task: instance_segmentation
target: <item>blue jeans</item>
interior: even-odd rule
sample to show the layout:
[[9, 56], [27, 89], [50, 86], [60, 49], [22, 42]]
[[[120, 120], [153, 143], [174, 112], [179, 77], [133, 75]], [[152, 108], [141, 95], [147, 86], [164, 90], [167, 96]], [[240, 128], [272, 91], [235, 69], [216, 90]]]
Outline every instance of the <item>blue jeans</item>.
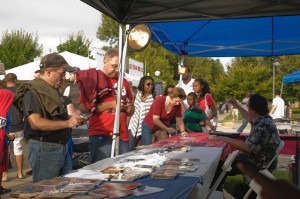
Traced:
[[130, 133], [129, 131], [129, 151], [131, 151], [135, 150], [135, 149], [139, 143], [139, 142], [141, 138], [141, 134], [140, 136], [132, 135], [131, 131]]
[[72, 164], [69, 153], [68, 148], [68, 144], [64, 144], [66, 145], [38, 141], [34, 140], [30, 140], [29, 145], [29, 155], [28, 159], [30, 164], [33, 171], [33, 183], [43, 180], [51, 179], [55, 177], [69, 173], [72, 171]]
[[[106, 158], [110, 158], [111, 156], [112, 141], [112, 137], [101, 135], [97, 136], [90, 136], [89, 139], [89, 149], [91, 156], [91, 162], [94, 163], [101, 160]], [[121, 140], [119, 140], [119, 153], [120, 155], [129, 151], [129, 143]]]
[[244, 132], [243, 131], [246, 127], [248, 123], [248, 122], [243, 116], [242, 121], [242, 125], [238, 128], [237, 132], [240, 133]]
[[151, 129], [146, 123], [142, 122], [142, 145], [148, 145], [152, 144], [152, 136], [154, 132], [155, 134], [155, 130]]
[[72, 164], [73, 162], [73, 141], [71, 135], [68, 141], [69, 153]]

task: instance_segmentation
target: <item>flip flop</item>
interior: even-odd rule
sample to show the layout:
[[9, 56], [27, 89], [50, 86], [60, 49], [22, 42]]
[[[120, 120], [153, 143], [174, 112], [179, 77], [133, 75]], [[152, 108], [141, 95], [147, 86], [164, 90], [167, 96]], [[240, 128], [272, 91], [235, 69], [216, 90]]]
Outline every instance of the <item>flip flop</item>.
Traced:
[[27, 177], [24, 175], [21, 177], [18, 176], [18, 174], [17, 174], [17, 178], [20, 179], [25, 179]]

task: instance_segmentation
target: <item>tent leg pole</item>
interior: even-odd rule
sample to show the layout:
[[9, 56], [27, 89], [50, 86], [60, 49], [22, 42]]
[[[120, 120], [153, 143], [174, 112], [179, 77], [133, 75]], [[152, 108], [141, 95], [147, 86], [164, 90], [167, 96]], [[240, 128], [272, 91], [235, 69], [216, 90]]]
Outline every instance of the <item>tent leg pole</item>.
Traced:
[[[119, 73], [118, 81], [117, 94], [117, 104], [115, 116], [114, 125], [114, 129], [112, 137], [112, 144], [111, 153], [111, 157], [115, 157], [115, 155], [119, 152], [117, 152], [119, 148], [119, 143], [117, 140], [119, 137], [118, 132], [119, 134], [119, 127], [120, 109], [119, 107], [121, 95], [120, 97], [120, 88], [119, 86], [121, 74]], [[121, 57], [120, 55], [122, 54], [123, 38], [123, 31], [122, 24], [119, 24], [119, 61], [118, 59], [119, 64], [119, 68], [121, 68]]]
[[[183, 54], [181, 57], [180, 63], [179, 61], [178, 66], [178, 70], [182, 68], [183, 66], [184, 61], [185, 57]], [[182, 80], [182, 75], [180, 75], [179, 80], [179, 84], [181, 88]]]
[[[129, 25], [126, 25], [125, 36], [125, 41], [123, 47], [122, 44], [118, 46], [121, 51], [119, 50], [119, 73], [117, 89], [117, 104], [115, 116], [114, 127], [112, 144], [111, 157], [118, 156], [119, 154], [119, 148], [120, 128], [120, 109], [122, 90], [123, 86], [123, 82], [125, 71], [125, 64], [127, 49], [127, 43], [128, 35], [127, 33], [129, 29]], [[119, 24], [119, 35], [121, 38], [123, 33], [122, 24]], [[120, 42], [124, 41], [119, 38], [119, 42], [122, 41]]]

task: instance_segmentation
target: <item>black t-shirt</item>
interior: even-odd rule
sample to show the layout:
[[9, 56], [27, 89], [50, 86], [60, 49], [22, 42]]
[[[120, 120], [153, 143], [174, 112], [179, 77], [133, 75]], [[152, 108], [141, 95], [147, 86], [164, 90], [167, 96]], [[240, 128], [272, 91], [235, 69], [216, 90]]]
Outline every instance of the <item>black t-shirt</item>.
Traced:
[[[54, 137], [58, 139], [68, 139], [70, 135], [70, 129], [68, 128], [58, 130], [54, 131], [49, 131], [33, 130], [30, 125], [30, 124], [27, 119], [29, 115], [33, 113], [37, 113], [43, 116], [42, 106], [40, 104], [37, 98], [32, 91], [28, 90], [25, 94], [23, 100], [23, 109], [25, 117], [25, 130], [30, 138], [32, 136], [37, 136]], [[68, 116], [66, 106], [63, 100], [63, 99], [62, 95], [58, 94], [61, 96], [62, 102], [64, 104], [65, 110], [63, 114], [54, 116], [47, 116], [47, 119], [54, 120], [61, 120], [65, 121], [68, 120]]]
[[66, 96], [62, 96], [65, 104], [66, 106], [70, 104], [72, 104], [72, 100], [68, 97]]
[[[22, 113], [12, 104], [9, 111], [11, 115], [11, 127], [10, 131], [13, 132], [15, 132], [20, 131], [24, 129], [24, 122], [23, 118], [24, 118]], [[14, 93], [16, 93], [16, 87], [8, 87], [5, 89], [12, 91]]]

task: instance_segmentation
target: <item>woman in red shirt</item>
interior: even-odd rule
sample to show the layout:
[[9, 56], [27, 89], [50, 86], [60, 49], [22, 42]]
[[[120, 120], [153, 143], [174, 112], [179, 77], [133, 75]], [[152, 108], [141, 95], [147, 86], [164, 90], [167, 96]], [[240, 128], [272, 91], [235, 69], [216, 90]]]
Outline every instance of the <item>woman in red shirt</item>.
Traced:
[[176, 132], [175, 128], [169, 127], [170, 122], [172, 118], [176, 117], [176, 123], [178, 128], [181, 132], [181, 136], [187, 136], [187, 132], [185, 130], [183, 122], [182, 113], [180, 102], [185, 99], [186, 96], [184, 90], [181, 88], [175, 87], [172, 91], [169, 96], [160, 96], [156, 97], [152, 105], [151, 106], [149, 111], [145, 117], [142, 126], [142, 145], [148, 145], [152, 143], [152, 136], [155, 132], [159, 130], [163, 130], [170, 134], [174, 134]]
[[[194, 80], [193, 86], [194, 92], [198, 94], [198, 106], [205, 112], [207, 116], [207, 120], [209, 120], [216, 129], [217, 124], [217, 111], [216, 104], [211, 94], [210, 95], [210, 90], [209, 86], [207, 82], [201, 78], [198, 78]], [[214, 130], [216, 130], [215, 129], [211, 129]]]

